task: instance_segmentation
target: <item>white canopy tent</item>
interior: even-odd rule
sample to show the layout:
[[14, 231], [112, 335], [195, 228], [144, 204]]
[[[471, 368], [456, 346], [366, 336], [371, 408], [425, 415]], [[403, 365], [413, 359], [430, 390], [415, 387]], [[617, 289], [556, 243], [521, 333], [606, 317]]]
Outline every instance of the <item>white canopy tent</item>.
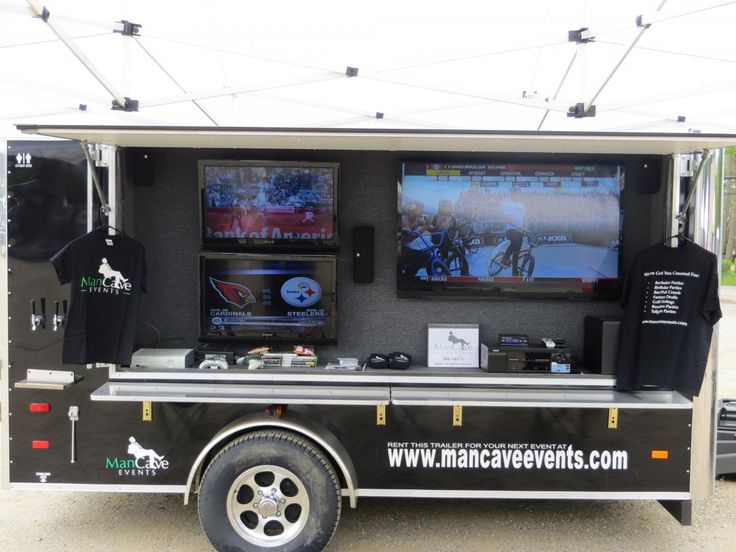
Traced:
[[[736, 143], [736, 119], [733, 97], [736, 86], [736, 43], [731, 36], [736, 19], [736, 0], [589, 0], [519, 0], [515, 2], [412, 0], [393, 1], [285, 0], [144, 1], [0, 0], [0, 136], [21, 137], [14, 124], [36, 125], [34, 133], [128, 146], [203, 147], [212, 143], [235, 147], [347, 148], [357, 139], [363, 149], [447, 149], [446, 134], [455, 133], [453, 147], [463, 151], [599, 151], [586, 133], [648, 133], [647, 137], [609, 137], [600, 151], [653, 153], [684, 152]], [[710, 485], [710, 456], [704, 450], [694, 463]], [[710, 420], [711, 396], [699, 399], [700, 420]], [[651, 133], [708, 133], [716, 136], [655, 136]], [[184, 135], [171, 127], [199, 127]], [[214, 127], [248, 127], [224, 132]], [[298, 129], [286, 136], [278, 128]], [[471, 131], [497, 131], [489, 136]], [[697, 430], [709, 435], [710, 425]], [[529, 135], [542, 130], [547, 136]]]
[[[515, 3], [423, 0], [352, 2], [333, 0], [211, 1], [147, 1], [0, 0], [0, 133], [15, 137], [14, 123], [92, 125], [213, 126], [397, 129], [473, 129], [567, 131], [736, 133], [736, 111], [732, 100], [736, 82], [736, 45], [731, 36], [736, 17], [736, 1], [639, 0], [599, 1], [569, 0], [521, 0]], [[130, 33], [113, 32], [126, 29], [116, 20], [140, 25]], [[113, 103], [127, 103], [129, 110], [111, 110]], [[580, 114], [595, 116], [571, 117], [568, 111], [576, 106]], [[587, 28], [571, 41], [568, 32]]]

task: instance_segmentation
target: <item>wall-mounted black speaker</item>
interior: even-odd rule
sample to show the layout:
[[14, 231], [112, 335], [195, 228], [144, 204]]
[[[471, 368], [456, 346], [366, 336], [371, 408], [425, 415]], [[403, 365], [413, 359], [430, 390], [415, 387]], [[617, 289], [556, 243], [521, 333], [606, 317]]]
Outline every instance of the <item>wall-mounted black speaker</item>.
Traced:
[[626, 173], [625, 177], [628, 182], [635, 183], [636, 189], [638, 194], [649, 195], [658, 193], [661, 187], [662, 180], [666, 172], [663, 168], [665, 159], [664, 157], [651, 156], [651, 157], [635, 159], [626, 164]]
[[362, 225], [360, 226], [355, 226], [353, 230], [353, 279], [355, 283], [373, 283], [374, 279], [374, 226]]
[[155, 162], [152, 154], [144, 151], [133, 151], [130, 163], [131, 172], [130, 176], [135, 186], [153, 186], [155, 175]]
[[612, 317], [600, 317], [586, 316], [584, 322], [584, 354], [585, 368], [591, 372], [601, 374], [612, 375], [616, 374], [621, 330], [621, 319]]

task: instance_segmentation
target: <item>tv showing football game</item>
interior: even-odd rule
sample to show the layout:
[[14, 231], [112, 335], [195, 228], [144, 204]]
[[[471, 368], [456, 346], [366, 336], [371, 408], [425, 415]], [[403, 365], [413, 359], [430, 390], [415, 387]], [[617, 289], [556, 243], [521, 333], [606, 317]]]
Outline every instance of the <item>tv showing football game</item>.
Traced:
[[213, 253], [200, 255], [200, 340], [208, 341], [291, 342], [295, 344], [329, 343], [336, 341], [336, 258], [332, 256], [312, 256], [308, 257], [243, 254]]
[[329, 163], [254, 161], [225, 161], [203, 160], [199, 162], [199, 179], [201, 192], [202, 244], [210, 248], [232, 249], [241, 246], [281, 246], [293, 248], [335, 248], [337, 244], [337, 194], [339, 163]]
[[619, 273], [619, 250], [622, 220], [620, 198], [624, 180], [624, 165], [581, 162], [559, 163], [510, 162], [486, 163], [441, 163], [407, 162], [403, 165], [398, 197], [399, 213], [397, 287], [399, 297], [435, 296], [616, 298], [620, 292]]

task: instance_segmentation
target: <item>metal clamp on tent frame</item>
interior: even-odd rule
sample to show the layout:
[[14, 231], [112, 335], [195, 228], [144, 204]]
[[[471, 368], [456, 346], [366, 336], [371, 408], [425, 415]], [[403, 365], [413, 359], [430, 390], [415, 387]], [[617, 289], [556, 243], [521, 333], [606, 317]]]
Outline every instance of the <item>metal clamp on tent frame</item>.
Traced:
[[588, 27], [583, 27], [576, 30], [572, 30], [568, 31], [568, 42], [583, 43], [587, 43], [595, 41], [595, 38], [590, 31]]
[[139, 36], [142, 25], [135, 23], [122, 19], [124, 20], [116, 21], [113, 27], [113, 32], [118, 33], [124, 36]]
[[111, 212], [111, 208], [105, 197], [104, 193], [101, 186], [97, 172], [95, 163], [89, 151], [89, 145], [87, 141], [83, 139], [80, 143], [86, 158], [89, 170], [101, 205], [100, 210], [103, 216], [108, 216]]
[[567, 116], [577, 118], [596, 117], [596, 106], [592, 105], [586, 109], [585, 104], [581, 102], [572, 106], [568, 109]]
[[125, 102], [121, 105], [117, 99], [112, 100], [111, 110], [131, 112], [138, 111], [139, 107], [139, 100], [134, 100], [126, 96], [123, 98]]

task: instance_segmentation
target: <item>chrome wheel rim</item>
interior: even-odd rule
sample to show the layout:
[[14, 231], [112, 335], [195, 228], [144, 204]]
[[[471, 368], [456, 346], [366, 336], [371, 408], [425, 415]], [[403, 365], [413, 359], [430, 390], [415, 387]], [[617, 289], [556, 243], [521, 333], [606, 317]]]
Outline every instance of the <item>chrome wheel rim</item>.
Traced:
[[273, 465], [263, 465], [248, 469], [238, 476], [230, 487], [227, 500], [227, 512], [230, 523], [239, 535], [250, 543], [263, 547], [277, 547], [289, 542], [299, 534], [306, 524], [309, 513], [309, 498], [305, 486], [294, 473], [282, 467]]

